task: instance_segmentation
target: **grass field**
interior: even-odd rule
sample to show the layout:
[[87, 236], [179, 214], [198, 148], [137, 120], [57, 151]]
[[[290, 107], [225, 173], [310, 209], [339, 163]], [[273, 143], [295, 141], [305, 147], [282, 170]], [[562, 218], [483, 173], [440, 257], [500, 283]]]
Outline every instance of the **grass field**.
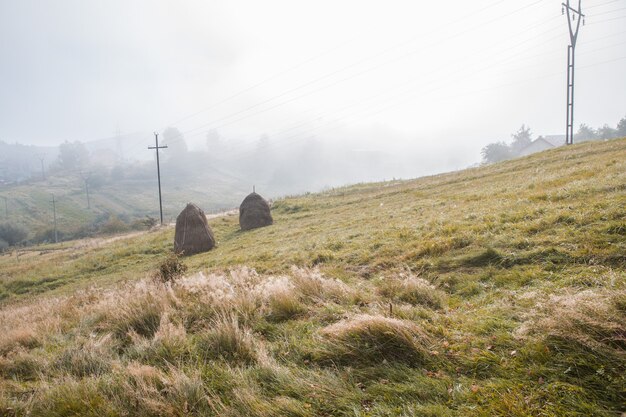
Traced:
[[[46, 180], [0, 187], [0, 197], [7, 197], [8, 215], [7, 217], [3, 200], [0, 211], [0, 222], [16, 223], [26, 227], [29, 232], [29, 238], [33, 238], [34, 234], [53, 228], [53, 218], [52, 195], [55, 194], [58, 229], [64, 234], [72, 235], [80, 229], [91, 225], [103, 216], [109, 214], [124, 218], [129, 221], [150, 216], [158, 219], [159, 213], [157, 179], [123, 179], [110, 182], [90, 190], [90, 199], [88, 208], [84, 184], [77, 174], [60, 173], [48, 176]], [[246, 193], [248, 185], [224, 176], [207, 175], [181, 179], [174, 174], [163, 180], [163, 208], [166, 221], [173, 220], [188, 201], [194, 201], [203, 206], [207, 212], [231, 208], [236, 206]]]
[[109, 239], [93, 239], [31, 248], [17, 257], [15, 253], [0, 255], [0, 414], [43, 416], [180, 416], [189, 415], [264, 416], [619, 416], [626, 408], [626, 139], [565, 147], [505, 163], [414, 180], [359, 185], [275, 201], [272, 208], [275, 225], [245, 233], [238, 230], [237, 216], [227, 215], [209, 220], [219, 244], [213, 251], [183, 259], [189, 272], [171, 285], [160, 284], [149, 278], [173, 246], [173, 228]]

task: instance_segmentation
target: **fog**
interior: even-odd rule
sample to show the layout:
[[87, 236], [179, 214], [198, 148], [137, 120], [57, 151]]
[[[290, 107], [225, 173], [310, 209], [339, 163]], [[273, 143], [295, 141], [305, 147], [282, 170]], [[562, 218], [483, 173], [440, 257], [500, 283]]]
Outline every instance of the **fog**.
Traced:
[[[430, 2], [400, 1], [204, 1], [68, 1], [0, 0], [0, 86], [0, 142], [40, 146], [32, 149], [32, 155], [46, 155], [46, 169], [54, 165], [58, 151], [55, 147], [66, 141], [85, 143], [92, 156], [113, 151], [118, 165], [153, 160], [154, 131], [161, 134], [164, 161], [189, 166], [190, 156], [200, 177], [204, 169], [236, 180], [236, 188], [262, 183], [270, 194], [310, 191], [356, 182], [413, 177], [469, 167], [480, 162], [480, 150], [490, 142], [506, 140], [523, 124], [530, 126], [534, 135], [558, 135], [565, 132], [565, 72], [568, 32], [559, 1], [497, 0]], [[626, 114], [626, 29], [626, 0], [584, 0], [585, 25], [581, 29], [577, 50], [575, 124], [614, 125]], [[28, 172], [37, 171], [40, 161], [34, 158]], [[168, 137], [165, 133], [170, 126], [180, 133]]]

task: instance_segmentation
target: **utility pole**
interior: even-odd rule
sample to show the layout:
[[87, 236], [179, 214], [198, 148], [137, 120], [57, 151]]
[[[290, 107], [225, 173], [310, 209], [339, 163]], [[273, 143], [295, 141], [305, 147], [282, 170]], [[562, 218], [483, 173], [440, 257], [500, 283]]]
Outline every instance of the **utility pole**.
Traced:
[[44, 164], [45, 154], [43, 155], [41, 155], [38, 157], [41, 163], [42, 180], [44, 180], [46, 179], [45, 175]]
[[121, 131], [119, 125], [118, 125], [116, 129], [116, 153], [117, 151], [118, 160], [123, 160], [123, 156], [121, 140]]
[[157, 172], [158, 178], [159, 203], [160, 211], [160, 222], [163, 226], [163, 221], [162, 200], [161, 191], [160, 170], [159, 153], [159, 149], [164, 149], [169, 147], [167, 145], [163, 146], [159, 146], [158, 141], [158, 134], [159, 133], [155, 132], [155, 147], [148, 147], [148, 149], [155, 149], [156, 151]]
[[90, 202], [89, 187], [88, 183], [89, 177], [89, 175], [85, 176], [82, 172], [80, 174], [82, 179], [83, 179], [85, 186], [86, 195], [87, 203], [87, 208], [90, 209]]
[[5, 217], [8, 221], [9, 214], [8, 209], [8, 198], [5, 196], [1, 197], [4, 199], [5, 205]]
[[53, 193], [52, 196], [53, 213], [54, 225], [54, 233], [55, 243], [58, 243], [57, 221], [56, 214], [56, 206], [55, 197]]
[[[578, 0], [578, 8], [576, 9], [570, 6], [570, 0], [566, 0], [566, 3], [562, 3], [562, 14], [567, 13], [568, 26], [570, 37], [570, 43], [568, 47], [567, 80], [567, 105], [566, 128], [566, 144], [569, 145], [573, 144], [574, 130], [574, 85], [575, 55], [575, 50], [578, 34], [580, 27], [581, 19], [584, 25], [585, 14], [582, 14], [581, 3], [582, 0]], [[575, 27], [572, 23], [576, 20]]]

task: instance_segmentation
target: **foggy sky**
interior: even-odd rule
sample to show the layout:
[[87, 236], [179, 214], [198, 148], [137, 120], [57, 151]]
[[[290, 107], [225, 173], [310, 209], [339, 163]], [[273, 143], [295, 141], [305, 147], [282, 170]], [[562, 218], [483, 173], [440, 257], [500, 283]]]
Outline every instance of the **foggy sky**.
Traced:
[[[88, 1], [0, 0], [0, 141], [53, 145], [66, 140], [86, 141], [113, 136], [118, 128], [123, 133], [146, 133], [125, 146], [128, 152], [144, 152], [152, 131], [175, 125], [184, 133], [191, 149], [204, 146], [207, 131], [215, 128], [236, 152], [237, 145], [266, 134], [280, 146], [288, 147], [313, 136], [328, 141], [349, 140], [362, 149], [400, 149], [404, 146], [418, 147], [431, 156], [458, 167], [478, 161], [480, 148], [490, 141], [505, 140], [524, 122], [537, 134], [563, 134], [565, 121], [565, 71], [568, 31], [559, 0], [398, 1], [322, 0], [311, 2], [287, 0]], [[588, 15], [577, 46], [576, 105], [575, 122], [597, 127], [607, 123], [614, 126], [626, 113], [626, 0], [583, 0], [583, 11]]]

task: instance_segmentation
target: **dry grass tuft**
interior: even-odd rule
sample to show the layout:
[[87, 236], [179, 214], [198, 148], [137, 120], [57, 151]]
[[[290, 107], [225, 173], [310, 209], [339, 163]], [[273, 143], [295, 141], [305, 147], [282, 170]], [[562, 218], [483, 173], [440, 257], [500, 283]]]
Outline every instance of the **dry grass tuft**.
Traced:
[[221, 314], [213, 320], [210, 329], [198, 335], [196, 342], [196, 348], [200, 356], [206, 359], [221, 359], [238, 364], [248, 364], [256, 362], [257, 358], [257, 346], [254, 341], [251, 331], [240, 326], [237, 315], [233, 314]]
[[158, 331], [161, 320], [161, 316], [166, 308], [158, 293], [156, 295], [148, 294], [147, 295], [135, 294], [137, 298], [130, 297], [120, 300], [119, 304], [107, 312], [107, 320], [103, 324], [105, 331], [110, 331], [119, 339], [125, 342], [130, 342], [130, 334], [136, 334], [142, 337], [151, 338]]
[[379, 287], [379, 294], [384, 297], [393, 300], [405, 302], [414, 305], [420, 305], [434, 309], [441, 309], [445, 304], [445, 296], [443, 292], [424, 279], [413, 275], [405, 275], [401, 274], [400, 279], [385, 279]]
[[424, 364], [427, 360], [429, 355], [428, 346], [431, 342], [429, 336], [412, 322], [380, 316], [364, 315], [359, 315], [353, 318], [336, 323], [321, 330], [324, 346], [320, 353], [320, 360], [350, 365], [378, 364], [384, 361], [402, 362], [414, 365]]
[[349, 299], [353, 293], [352, 289], [341, 281], [324, 277], [322, 273], [317, 269], [313, 269], [292, 267], [292, 282], [300, 293], [305, 297], [314, 301], [329, 301], [339, 303], [344, 302]]
[[268, 319], [274, 321], [283, 321], [292, 319], [304, 313], [306, 310], [305, 306], [301, 303], [299, 295], [297, 294], [293, 285], [284, 284], [282, 287], [271, 292], [268, 298], [268, 304], [269, 310]]
[[535, 310], [516, 334], [521, 337], [528, 336], [542, 337], [547, 340], [549, 344], [557, 347], [561, 350], [568, 351], [576, 349], [581, 349], [610, 357], [626, 360], [626, 291], [599, 291], [587, 290], [581, 292], [552, 296]]
[[[89, 341], [75, 347], [66, 349], [62, 352], [54, 362], [53, 367], [61, 373], [72, 375], [76, 377], [83, 378], [89, 376], [99, 376], [110, 372], [112, 368], [112, 360], [111, 355], [112, 349], [102, 345], [108, 344], [108, 340], [101, 340], [99, 341]], [[101, 339], [109, 339], [110, 337], [106, 336]]]
[[27, 328], [20, 328], [9, 331], [8, 334], [5, 334], [0, 342], [0, 355], [5, 355], [16, 350], [24, 349], [32, 349], [41, 345], [41, 343], [38, 336], [33, 329]]

